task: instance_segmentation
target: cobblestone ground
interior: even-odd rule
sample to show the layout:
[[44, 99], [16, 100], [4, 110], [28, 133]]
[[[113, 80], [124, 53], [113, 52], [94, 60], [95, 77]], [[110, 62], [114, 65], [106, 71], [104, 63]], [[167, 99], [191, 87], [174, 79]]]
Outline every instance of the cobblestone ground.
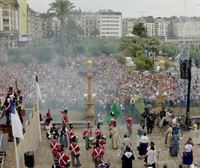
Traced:
[[[164, 134], [162, 134], [157, 130], [159, 129], [155, 129], [151, 135], [148, 135], [150, 139], [150, 140], [155, 142], [157, 151], [161, 151], [159, 152], [158, 167], [161, 168], [164, 164], [168, 164], [168, 168], [178, 168], [178, 166], [181, 162], [182, 153], [184, 144], [186, 141], [188, 137], [192, 137], [192, 131], [190, 132], [186, 132], [184, 133], [184, 137], [180, 139], [180, 150], [179, 154], [181, 154], [177, 157], [173, 157], [169, 156], [168, 148], [164, 145]], [[53, 162], [53, 160], [51, 152], [49, 145], [49, 140], [46, 139], [44, 130], [43, 132], [42, 130], [43, 141], [40, 143], [35, 155], [35, 168], [51, 168], [51, 166]], [[82, 165], [81, 167], [84, 168], [94, 168], [94, 164], [92, 160], [91, 154], [92, 150], [86, 151], [85, 148], [85, 144], [83, 139], [82, 138], [82, 130], [84, 129], [75, 129], [75, 133], [80, 137], [79, 140], [79, 144], [81, 148], [81, 157], [80, 157]], [[105, 147], [105, 155], [104, 160], [108, 160], [111, 162], [112, 168], [121, 168], [121, 163], [118, 156], [119, 156], [120, 150], [113, 150], [111, 147], [111, 140], [107, 138], [107, 143]], [[137, 146], [137, 140], [136, 131], [138, 126], [135, 125], [133, 129], [133, 134], [131, 138], [134, 143], [134, 150], [135, 158], [136, 158], [133, 162], [134, 168], [144, 168], [144, 161], [142, 160], [137, 159], [138, 153], [136, 148]], [[12, 147], [9, 147], [10, 151], [6, 159], [6, 163], [5, 168], [14, 168], [14, 163], [12, 163], [12, 158], [14, 158], [14, 155], [13, 144], [8, 144]], [[195, 145], [193, 149], [194, 149], [194, 161], [200, 164], [200, 147], [199, 145]], [[121, 137], [122, 138], [124, 133], [126, 133], [126, 129], [125, 126], [122, 126], [118, 127]], [[104, 133], [108, 136], [108, 130], [105, 126], [103, 129]]]

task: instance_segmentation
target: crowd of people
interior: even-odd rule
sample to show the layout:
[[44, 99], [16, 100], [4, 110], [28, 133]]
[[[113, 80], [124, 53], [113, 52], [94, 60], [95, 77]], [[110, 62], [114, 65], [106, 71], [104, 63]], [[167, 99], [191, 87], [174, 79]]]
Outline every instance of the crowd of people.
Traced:
[[[87, 93], [87, 80], [86, 76], [79, 72], [84, 68], [87, 73], [86, 64], [88, 57], [81, 56], [74, 58], [67, 58], [65, 61], [66, 67], [64, 68], [58, 66], [56, 57], [52, 63], [42, 64], [38, 64], [36, 61], [26, 66], [20, 63], [12, 64], [13, 63], [0, 67], [0, 96], [5, 97], [6, 90], [8, 86], [13, 86], [15, 81], [17, 80], [20, 89], [23, 90], [24, 104], [30, 104], [34, 101], [35, 95], [34, 73], [38, 74], [41, 90], [43, 102], [43, 106], [48, 108], [50, 105], [58, 108], [61, 106], [70, 106], [84, 102], [84, 94]], [[94, 64], [95, 70], [92, 87], [92, 91], [96, 95], [95, 100], [95, 104], [102, 109], [105, 109], [107, 103], [111, 102], [117, 98], [122, 107], [126, 101], [130, 101], [132, 97], [136, 94], [147, 102], [151, 102], [153, 104], [159, 94], [159, 83], [156, 72], [136, 72], [138, 71], [128, 72], [127, 68], [117, 62], [115, 58], [102, 56], [103, 57], [96, 57], [92, 58]], [[187, 87], [187, 81], [180, 79], [179, 72], [166, 72], [164, 75], [164, 95], [171, 105], [186, 105]], [[200, 84], [198, 75], [200, 70], [193, 68], [192, 77], [191, 100], [192, 103], [197, 105], [200, 95]]]

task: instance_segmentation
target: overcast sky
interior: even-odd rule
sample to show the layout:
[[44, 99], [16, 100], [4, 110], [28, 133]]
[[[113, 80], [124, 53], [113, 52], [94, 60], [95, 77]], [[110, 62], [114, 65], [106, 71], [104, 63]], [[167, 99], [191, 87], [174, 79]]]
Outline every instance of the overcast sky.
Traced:
[[[164, 16], [200, 16], [200, 0], [71, 0], [71, 1], [77, 8], [81, 8], [82, 11], [97, 11], [100, 9], [113, 9], [111, 10], [122, 12], [124, 18], [125, 17], [131, 17], [146, 16], [150, 16], [150, 15], [158, 17], [159, 16], [163, 17]], [[56, 0], [28, 0], [30, 7], [40, 12], [45, 12], [49, 7], [49, 3], [50, 3]]]

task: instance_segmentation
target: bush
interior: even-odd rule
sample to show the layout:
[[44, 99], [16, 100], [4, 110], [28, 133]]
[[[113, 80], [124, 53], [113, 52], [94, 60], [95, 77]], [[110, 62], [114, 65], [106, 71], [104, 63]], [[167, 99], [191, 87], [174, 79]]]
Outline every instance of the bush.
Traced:
[[152, 58], [145, 56], [141, 56], [139, 57], [138, 57], [135, 59], [136, 69], [142, 71], [149, 70], [153, 70], [153, 67], [154, 63]]
[[123, 66], [126, 62], [126, 59], [124, 55], [121, 53], [119, 53], [115, 55], [116, 60], [117, 58], [118, 63], [122, 64]]

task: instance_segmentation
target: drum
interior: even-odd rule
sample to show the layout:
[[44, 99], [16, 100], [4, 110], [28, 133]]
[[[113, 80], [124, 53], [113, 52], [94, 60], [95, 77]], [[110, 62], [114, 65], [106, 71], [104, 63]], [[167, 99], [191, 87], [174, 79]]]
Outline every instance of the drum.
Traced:
[[94, 137], [89, 137], [89, 144], [92, 145], [94, 140]]
[[106, 143], [106, 136], [104, 134], [103, 139]]

